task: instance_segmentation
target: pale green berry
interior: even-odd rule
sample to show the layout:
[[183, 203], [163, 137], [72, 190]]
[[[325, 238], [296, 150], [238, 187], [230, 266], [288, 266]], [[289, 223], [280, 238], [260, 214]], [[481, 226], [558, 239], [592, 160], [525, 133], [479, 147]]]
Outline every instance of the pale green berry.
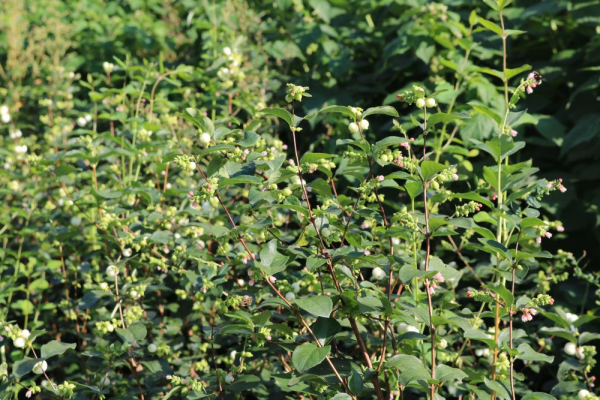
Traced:
[[152, 343], [147, 346], [147, 347], [148, 352], [151, 353], [155, 353], [157, 351], [157, 347], [156, 344]]
[[353, 122], [348, 125], [349, 132], [350, 131], [352, 133], [356, 133], [358, 130], [358, 125], [355, 123]]
[[363, 119], [363, 120], [360, 121], [360, 126], [362, 130], [367, 130], [369, 128], [369, 124], [368, 120]]
[[436, 106], [437, 104], [435, 99], [433, 98], [429, 98], [426, 100], [426, 104], [427, 108], [432, 108]]
[[422, 108], [424, 107], [426, 103], [424, 99], [419, 98], [419, 99], [416, 100], [416, 103], [415, 103], [418, 108]]

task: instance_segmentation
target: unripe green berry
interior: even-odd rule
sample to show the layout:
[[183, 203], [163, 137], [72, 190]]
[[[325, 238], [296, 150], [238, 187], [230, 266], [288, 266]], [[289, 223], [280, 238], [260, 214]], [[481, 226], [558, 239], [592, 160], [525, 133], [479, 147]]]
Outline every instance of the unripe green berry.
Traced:
[[426, 103], [425, 100], [420, 98], [421, 99], [417, 99], [415, 104], [418, 108], [422, 108], [424, 107]]

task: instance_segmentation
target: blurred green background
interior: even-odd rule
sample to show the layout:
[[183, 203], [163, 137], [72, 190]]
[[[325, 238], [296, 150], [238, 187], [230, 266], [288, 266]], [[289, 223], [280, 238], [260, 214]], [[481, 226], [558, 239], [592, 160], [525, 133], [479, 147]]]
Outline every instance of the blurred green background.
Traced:
[[[476, 26], [472, 33], [477, 43], [466, 62], [463, 37], [468, 35], [468, 17], [473, 9], [481, 16], [497, 22], [496, 14], [482, 1], [447, 1], [439, 2], [392, 0], [359, 1], [345, 0], [208, 1], [196, 0], [4, 0], [0, 6], [0, 78], [2, 103], [16, 104], [20, 113], [15, 117], [24, 131], [36, 129], [37, 102], [50, 70], [63, 67], [81, 74], [102, 71], [102, 61], [114, 61], [113, 57], [132, 62], [162, 63], [167, 69], [183, 65], [194, 66], [194, 78], [188, 85], [197, 89], [197, 102], [211, 103], [213, 96], [225, 108], [229, 98], [210, 87], [210, 79], [217, 80], [221, 50], [228, 45], [243, 54], [243, 75], [229, 93], [254, 93], [232, 101], [250, 115], [261, 104], [283, 104], [283, 86], [288, 82], [309, 86], [314, 97], [303, 103], [305, 113], [327, 104], [367, 106], [396, 103], [395, 93], [417, 82], [432, 88], [452, 88], [457, 77], [464, 81], [454, 111], [469, 111], [468, 101], [479, 101], [493, 108], [501, 108], [501, 81], [481, 67], [501, 69], [501, 43], [496, 35]], [[596, 0], [569, 1], [563, 0], [517, 1], [506, 10], [507, 29], [520, 30], [508, 39], [508, 66], [513, 69], [528, 63], [545, 77], [543, 85], [524, 102], [529, 114], [517, 129], [527, 143], [524, 157], [532, 158], [546, 179], [564, 178], [567, 194], [551, 196], [548, 204], [567, 231], [545, 245], [572, 251], [577, 258], [586, 253], [589, 260], [600, 260], [600, 139], [600, 3]], [[492, 135], [492, 121], [476, 114], [457, 133], [468, 146], [470, 138], [481, 139]], [[318, 127], [312, 132], [305, 130], [303, 147], [314, 146], [316, 136], [324, 147], [340, 126]], [[447, 106], [453, 99], [440, 97], [440, 103]], [[464, 64], [464, 71], [458, 77], [456, 67]], [[88, 94], [80, 93], [83, 105]]]

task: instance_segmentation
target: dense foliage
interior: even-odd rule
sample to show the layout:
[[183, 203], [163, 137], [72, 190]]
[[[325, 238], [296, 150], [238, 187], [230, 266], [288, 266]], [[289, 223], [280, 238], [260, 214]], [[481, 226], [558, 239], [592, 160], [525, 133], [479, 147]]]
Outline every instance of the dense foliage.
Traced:
[[0, 363], [0, 398], [118, 399], [207, 398], [419, 399], [594, 399], [600, 279], [595, 262], [599, 259], [600, 151], [600, 5], [595, 1], [419, 1], [279, 0], [275, 1], [7, 0], [0, 4], [0, 130], [1, 150], [0, 191], [6, 205], [0, 213]]

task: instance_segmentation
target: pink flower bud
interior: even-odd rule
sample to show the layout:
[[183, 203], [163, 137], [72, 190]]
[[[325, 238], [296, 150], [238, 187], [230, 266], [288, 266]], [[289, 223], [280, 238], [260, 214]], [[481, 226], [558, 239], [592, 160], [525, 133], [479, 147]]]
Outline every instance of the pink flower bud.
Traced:
[[535, 79], [535, 74], [532, 72], [528, 74], [527, 79]]
[[251, 152], [247, 149], [244, 149], [243, 153], [246, 155], [247, 155]]
[[437, 282], [441, 283], [445, 282], [445, 278], [443, 276], [439, 271], [434, 277]]
[[276, 277], [272, 276], [269, 277], [269, 278], [271, 282], [271, 283], [275, 283], [276, 281]]
[[559, 232], [564, 232], [564, 230], [565, 230], [563, 226], [559, 226], [555, 229]]
[[453, 180], [456, 181], [459, 179], [459, 175], [455, 173], [454, 175], [453, 173]]
[[533, 90], [531, 87], [527, 87], [526, 90], [527, 93], [530, 94], [534, 91]]
[[263, 151], [261, 154], [263, 155], [261, 156], [267, 156], [268, 152], [267, 154], [267, 151]]
[[381, 182], [385, 179], [383, 175], [379, 175], [377, 178], [378, 181]]
[[193, 201], [191, 206], [193, 207], [191, 208], [197, 208], [198, 204], [196, 201]]
[[255, 284], [255, 282], [252, 278], [251, 281], [250, 279], [248, 283], [249, 285], [250, 286], [254, 286]]
[[510, 132], [510, 134], [512, 137], [516, 137], [518, 133], [516, 130], [512, 129]]
[[266, 340], [269, 340], [269, 342], [272, 338], [269, 334], [267, 337], [266, 335]]
[[193, 191], [189, 191], [188, 194], [189, 197], [193, 197], [194, 196], [194, 192]]
[[546, 238], [550, 238], [552, 237], [552, 233], [548, 232], [546, 232], [545, 235]]
[[539, 244], [541, 244], [542, 240], [542, 239], [541, 237], [537, 237], [536, 239], [536, 243]]
[[169, 380], [171, 380], [172, 379], [172, 375], [166, 375], [166, 379]]
[[282, 148], [283, 150], [287, 150], [288, 149], [288, 145], [287, 144], [283, 144]]

